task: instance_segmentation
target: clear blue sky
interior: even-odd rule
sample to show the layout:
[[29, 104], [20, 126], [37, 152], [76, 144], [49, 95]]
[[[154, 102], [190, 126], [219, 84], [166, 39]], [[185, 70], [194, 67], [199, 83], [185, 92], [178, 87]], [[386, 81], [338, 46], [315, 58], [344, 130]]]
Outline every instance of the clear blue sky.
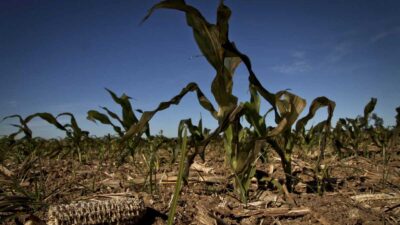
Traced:
[[[161, 101], [168, 100], [175, 95], [189, 82], [196, 82], [210, 99], [214, 101], [210, 91], [210, 85], [215, 73], [203, 57], [194, 57], [200, 54], [194, 41], [191, 30], [186, 24], [184, 14], [174, 10], [159, 10], [143, 25], [138, 25], [149, 8], [158, 1], [100, 0], [79, 1], [75, 0], [62, 1], [44, 0], [3, 0], [0, 4], [0, 118], [15, 113], [25, 116], [37, 112], [49, 112], [55, 114], [66, 112], [74, 113], [82, 127], [96, 136], [114, 132], [107, 126], [86, 121], [86, 112], [91, 109], [100, 110], [99, 106], [106, 106], [114, 110], [120, 110], [103, 88], [109, 88], [119, 94], [125, 93], [133, 98], [133, 107], [152, 111]], [[239, 49], [251, 58], [255, 72], [265, 87], [273, 92], [288, 88], [310, 102], [316, 97], [324, 95], [337, 102], [334, 119], [357, 116], [371, 97], [378, 97], [378, 102], [375, 112], [383, 118], [386, 125], [394, 125], [395, 107], [400, 106], [400, 1], [382, 1], [362, 0], [358, 1], [308, 0], [300, 1], [228, 0], [224, 2], [233, 10], [230, 25], [230, 39], [235, 42]], [[175, 136], [179, 119], [190, 118], [197, 122], [201, 114], [206, 126], [214, 128], [217, 124], [198, 104], [194, 94], [189, 94], [180, 104], [156, 115], [151, 123], [152, 134], [162, 129], [167, 136]], [[234, 92], [242, 102], [249, 99], [246, 69], [242, 65], [236, 72]], [[36, 118], [31, 124], [35, 136], [56, 137], [64, 134]], [[214, 21], [218, 0], [198, 1], [186, 1], [197, 7], [209, 21]], [[16, 130], [8, 124], [16, 121], [9, 120], [0, 123], [0, 136]], [[313, 122], [321, 121], [327, 114], [324, 109]], [[270, 107], [264, 103], [264, 110]]]

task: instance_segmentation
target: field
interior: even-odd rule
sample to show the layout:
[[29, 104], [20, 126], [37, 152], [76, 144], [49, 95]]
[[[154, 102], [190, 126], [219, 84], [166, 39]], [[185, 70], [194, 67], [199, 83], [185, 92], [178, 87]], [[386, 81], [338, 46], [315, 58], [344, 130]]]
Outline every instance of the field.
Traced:
[[[268, 151], [266, 163], [256, 163], [256, 178], [251, 180], [247, 204], [243, 204], [234, 191], [232, 180], [227, 178], [232, 174], [224, 165], [224, 150], [220, 143], [213, 143], [207, 148], [204, 162], [198, 157], [192, 165], [188, 179], [188, 185], [184, 186], [178, 202], [175, 217], [175, 224], [389, 224], [397, 224], [400, 219], [400, 197], [399, 193], [400, 175], [400, 156], [398, 151], [392, 153], [392, 158], [385, 163], [380, 151], [371, 151], [370, 157], [358, 156], [351, 156], [339, 159], [334, 151], [327, 151], [326, 156], [321, 165], [328, 166], [328, 176], [324, 179], [325, 191], [319, 194], [314, 169], [316, 151], [306, 154], [298, 148], [293, 153], [293, 173], [296, 179], [292, 193], [287, 193], [274, 186], [269, 180], [274, 179], [282, 181], [283, 173], [279, 156], [272, 151]], [[97, 147], [103, 143], [99, 140], [94, 147], [89, 147], [81, 162], [68, 158], [48, 156], [49, 152], [35, 151], [19, 163], [14, 157], [6, 158], [1, 169], [2, 179], [2, 201], [8, 201], [9, 206], [8, 211], [14, 213], [22, 222], [30, 213], [46, 221], [48, 206], [88, 199], [107, 194], [117, 194], [128, 195], [137, 192], [144, 200], [148, 211], [140, 224], [165, 224], [168, 217], [169, 204], [175, 187], [179, 162], [171, 163], [171, 149], [161, 147], [156, 151], [154, 171], [150, 171], [151, 155], [147, 152], [139, 152], [120, 166], [116, 166], [117, 160], [109, 150], [99, 154]], [[39, 148], [50, 141], [36, 140]], [[2, 209], [6, 211], [4, 203], [2, 202]], [[4, 224], [14, 224], [10, 221]]]
[[[217, 22], [213, 24], [208, 22], [197, 9], [181, 1], [163, 1], [152, 7], [145, 18], [144, 22], [157, 10], [165, 8], [184, 12], [188, 26], [193, 30], [194, 38], [202, 54], [215, 70], [215, 77], [210, 87], [217, 106], [213, 105], [196, 83], [190, 83], [169, 100], [160, 103], [154, 110], [146, 111], [132, 108], [129, 95], [124, 94], [120, 96], [106, 88], [113, 101], [121, 108], [121, 115], [103, 106], [101, 111], [91, 110], [87, 112], [87, 119], [113, 128], [116, 134], [102, 137], [91, 136], [89, 132], [81, 129], [73, 113], [65, 112], [55, 115], [46, 112], [36, 113], [24, 117], [18, 114], [3, 117], [1, 121], [19, 121], [11, 125], [19, 131], [0, 138], [0, 223], [9, 224], [75, 224], [400, 224], [400, 106], [396, 110], [396, 125], [388, 127], [383, 126], [383, 119], [373, 112], [378, 100], [372, 97], [357, 118], [339, 118], [334, 126], [332, 120], [336, 105], [334, 101], [324, 96], [316, 97], [307, 108], [306, 100], [287, 90], [271, 92], [261, 84], [252, 68], [250, 58], [239, 50], [228, 36], [230, 9], [221, 1], [217, 11]], [[152, 135], [149, 122], [155, 114], [179, 103], [190, 92], [195, 93], [199, 104], [210, 113], [218, 127], [214, 130], [205, 128], [201, 120], [195, 123], [190, 119], [181, 119], [176, 138], [167, 138], [161, 133]], [[242, 102], [232, 93], [234, 72], [240, 63], [244, 64], [248, 72], [250, 100]], [[66, 134], [64, 139], [34, 138], [29, 125], [33, 118], [40, 118]], [[313, 126], [306, 125], [320, 109], [326, 109], [326, 119]], [[263, 113], [261, 109], [261, 101], [265, 101], [271, 108]], [[274, 124], [267, 123], [266, 116], [273, 116]], [[69, 119], [70, 123], [61, 123], [60, 117]], [[305, 117], [299, 117], [304, 110], [308, 111]]]

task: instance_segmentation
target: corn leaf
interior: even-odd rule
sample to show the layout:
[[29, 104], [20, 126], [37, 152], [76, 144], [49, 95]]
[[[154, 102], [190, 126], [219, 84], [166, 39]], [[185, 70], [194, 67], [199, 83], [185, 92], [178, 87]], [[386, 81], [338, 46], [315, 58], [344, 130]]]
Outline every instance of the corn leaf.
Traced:
[[377, 101], [377, 99], [375, 98], [371, 98], [371, 99], [364, 108], [364, 113], [363, 117], [362, 126], [367, 126], [368, 124], [368, 119], [370, 115], [375, 108]]
[[149, 10], [147, 14], [142, 21], [142, 23], [150, 17], [153, 12], [157, 9], [173, 9], [185, 12], [187, 24], [192, 27], [194, 36], [197, 43], [201, 51], [206, 58], [213, 67], [217, 70], [223, 63], [223, 51], [220, 38], [223, 39], [222, 35], [220, 36], [221, 31], [227, 32], [227, 20], [229, 19], [230, 11], [227, 7], [220, 6], [218, 9], [218, 14], [219, 26], [214, 25], [207, 22], [200, 12], [195, 8], [191, 6], [186, 4], [184, 0], [167, 0], [156, 4]]
[[[110, 90], [106, 88], [107, 92], [110, 94], [114, 101], [122, 107], [122, 122], [119, 118], [115, 113], [111, 113], [113, 114], [109, 115], [121, 122], [125, 130], [127, 130], [134, 124], [138, 122], [138, 120], [133, 111], [131, 104], [129, 100], [131, 99], [130, 97], [124, 94], [120, 97], [118, 97], [115, 93]], [[105, 110], [109, 113], [111, 111], [107, 110]], [[114, 117], [116, 116], [117, 118]]]
[[53, 125], [59, 129], [65, 131], [66, 131], [66, 128], [61, 124], [57, 121], [56, 116], [55, 118], [52, 114], [45, 112], [41, 113], [36, 113], [28, 116], [25, 120], [28, 122], [32, 119], [36, 117], [38, 117], [44, 120]]
[[328, 115], [328, 116], [327, 120], [323, 121], [326, 125], [330, 126], [333, 114], [336, 104], [335, 102], [331, 100], [324, 96], [322, 96], [315, 99], [314, 99], [309, 108], [309, 110], [308, 114], [304, 117], [298, 120], [296, 124], [296, 132], [299, 132], [304, 129], [304, 128], [310, 119], [314, 117], [316, 112], [321, 108], [323, 107], [327, 107]]
[[7, 119], [14, 118], [18, 118], [21, 125], [26, 124], [25, 120], [22, 118], [23, 117], [17, 114], [14, 115], [12, 115], [4, 117], [2, 120], [3, 121]]
[[4, 117], [2, 120], [3, 121], [7, 119], [13, 118], [17, 118], [19, 119], [20, 125], [12, 125], [18, 128], [20, 129], [16, 132], [9, 135], [9, 138], [14, 139], [19, 134], [23, 132], [25, 136], [25, 138], [30, 139], [32, 138], [32, 130], [29, 128], [27, 123], [28, 123], [27, 119], [23, 119], [21, 115], [15, 114], [16, 115], [12, 115]]
[[298, 96], [291, 93], [287, 91], [281, 91], [276, 94], [276, 107], [278, 108], [280, 117], [281, 118], [277, 126], [271, 131], [268, 134], [270, 137], [278, 135], [281, 133], [291, 129], [292, 126], [302, 112], [306, 105], [306, 101]]
[[106, 107], [100, 107], [104, 110], [105, 110], [110, 117], [116, 120], [120, 123], [121, 126], [125, 125], [124, 124], [121, 118], [115, 113], [110, 110]]
[[[77, 122], [73, 114], [68, 112], [63, 112], [65, 113], [60, 113], [58, 116], [57, 114], [57, 118], [61, 116], [69, 116], [70, 118], [70, 124], [66, 124], [65, 127], [70, 127], [72, 130], [73, 137], [80, 139], [83, 136], [88, 136], [89, 134], [89, 132], [88, 131], [84, 131], [79, 127]], [[69, 133], [70, 132], [67, 132], [67, 136]]]
[[254, 86], [249, 88], [255, 88], [260, 95], [269, 102], [274, 109], [276, 116], [277, 119], [280, 119], [276, 109], [276, 96], [263, 87], [252, 69], [251, 61], [247, 55], [243, 54], [238, 50], [233, 42], [228, 41], [223, 44], [223, 46], [228, 52], [227, 54], [235, 55], [241, 59], [245, 65], [249, 73], [249, 79], [250, 85]]
[[217, 20], [216, 24], [209, 23], [196, 8], [186, 4], [185, 1], [179, 0], [166, 0], [168, 1], [163, 1], [153, 6], [145, 17], [142, 22], [148, 19], [155, 10], [163, 8], [169, 9], [173, 9], [185, 12], [187, 24], [192, 27], [195, 40], [202, 53], [217, 72], [212, 84], [211, 88], [213, 95], [219, 106], [218, 118], [221, 120], [223, 116], [234, 109], [237, 104], [237, 97], [232, 95], [233, 79], [234, 71], [240, 62], [240, 58], [236, 57], [229, 57], [229, 55], [225, 53], [225, 49], [221, 46], [228, 40], [228, 23], [231, 13], [230, 9], [223, 4], [223, 1], [220, 2], [217, 12]]
[[124, 142], [134, 136], [142, 134], [151, 118], [158, 112], [164, 110], [168, 108], [172, 105], [176, 105], [180, 103], [181, 99], [189, 92], [196, 92], [198, 100], [201, 106], [207, 110], [216, 118], [217, 113], [209, 100], [205, 96], [196, 83], [189, 83], [186, 87], [182, 89], [180, 93], [168, 101], [160, 103], [156, 109], [152, 111], [144, 111], [140, 119], [137, 123], [132, 125], [128, 131], [126, 132], [121, 141]]
[[[176, 184], [174, 193], [172, 197], [171, 206], [168, 215], [168, 219], [167, 223], [168, 225], [172, 225], [174, 221], [174, 217], [180, 193], [182, 187], [182, 183], [184, 172], [184, 167], [185, 161], [187, 154], [187, 131], [185, 128], [183, 131], [183, 137], [181, 141], [180, 139], [181, 146], [180, 144], [181, 151], [181, 155], [179, 163], [178, 178]], [[179, 137], [182, 137], [182, 134], [179, 134]]]
[[96, 123], [96, 120], [102, 123], [103, 124], [107, 125], [111, 125], [116, 133], [121, 137], [125, 135], [124, 134], [121, 129], [121, 128], [113, 124], [108, 117], [108, 116], [95, 110], [89, 110], [87, 113], [87, 119]]
[[246, 119], [249, 123], [252, 127], [253, 126], [259, 138], [260, 137], [265, 137], [266, 135], [266, 130], [265, 117], [260, 115], [259, 111], [260, 109], [260, 98], [256, 90], [253, 85], [250, 85], [250, 88], [251, 98], [250, 102], [246, 102], [243, 104], [245, 112], [244, 114]]

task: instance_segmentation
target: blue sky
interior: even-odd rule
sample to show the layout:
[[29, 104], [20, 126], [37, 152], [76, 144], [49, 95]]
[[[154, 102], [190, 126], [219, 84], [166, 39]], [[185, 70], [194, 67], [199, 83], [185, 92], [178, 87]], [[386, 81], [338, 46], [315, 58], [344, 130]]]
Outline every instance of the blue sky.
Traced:
[[[159, 10], [143, 24], [139, 24], [149, 8], [158, 1], [90, 0], [86, 1], [18, 0], [0, 1], [0, 118], [15, 113], [25, 116], [38, 112], [49, 112], [55, 114], [66, 112], [74, 113], [82, 127], [95, 136], [114, 132], [109, 127], [86, 120], [86, 111], [104, 106], [117, 111], [118, 107], [103, 88], [107, 87], [118, 94], [125, 93], [132, 97], [132, 107], [147, 110], [155, 109], [159, 102], [168, 100], [175, 95], [189, 82], [197, 82], [208, 98], [214, 101], [209, 88], [215, 73], [204, 57], [197, 57], [200, 53], [194, 41], [191, 30], [186, 24], [184, 14], [174, 10]], [[313, 98], [324, 95], [337, 102], [334, 121], [342, 117], [354, 117], [362, 113], [364, 106], [372, 96], [379, 98], [375, 112], [383, 118], [386, 125], [394, 125], [395, 108], [400, 104], [400, 1], [337, 1], [329, 0], [300, 1], [228, 0], [224, 2], [233, 10], [230, 22], [230, 39], [235, 42], [239, 49], [251, 58], [255, 72], [265, 87], [274, 92], [288, 88], [311, 103]], [[197, 122], [201, 115], [207, 127], [216, 128], [216, 122], [198, 104], [194, 94], [189, 94], [180, 104], [156, 115], [151, 122], [152, 133], [156, 133], [162, 128], [167, 136], [175, 136], [179, 120], [189, 118]], [[249, 99], [247, 73], [241, 65], [235, 75], [234, 92], [242, 102]], [[58, 137], [64, 134], [43, 121], [36, 119], [30, 124], [35, 136]], [[214, 21], [218, 1], [198, 1], [186, 1], [197, 7], [209, 21]], [[9, 124], [16, 121], [9, 120], [0, 123], [0, 136], [16, 131]], [[325, 110], [318, 113], [313, 123], [323, 120], [326, 114]], [[262, 108], [266, 110], [270, 107], [265, 103]]]

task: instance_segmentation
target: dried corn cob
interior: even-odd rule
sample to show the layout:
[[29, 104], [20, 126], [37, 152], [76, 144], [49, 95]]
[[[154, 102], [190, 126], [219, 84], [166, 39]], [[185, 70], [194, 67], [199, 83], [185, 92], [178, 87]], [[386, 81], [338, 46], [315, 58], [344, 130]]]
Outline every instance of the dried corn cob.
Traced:
[[98, 200], [80, 201], [75, 203], [52, 206], [49, 208], [47, 225], [68, 225], [79, 224], [83, 225], [96, 224], [137, 224], [144, 214], [146, 210], [143, 200], [141, 198], [127, 197], [116, 197], [103, 200]]

